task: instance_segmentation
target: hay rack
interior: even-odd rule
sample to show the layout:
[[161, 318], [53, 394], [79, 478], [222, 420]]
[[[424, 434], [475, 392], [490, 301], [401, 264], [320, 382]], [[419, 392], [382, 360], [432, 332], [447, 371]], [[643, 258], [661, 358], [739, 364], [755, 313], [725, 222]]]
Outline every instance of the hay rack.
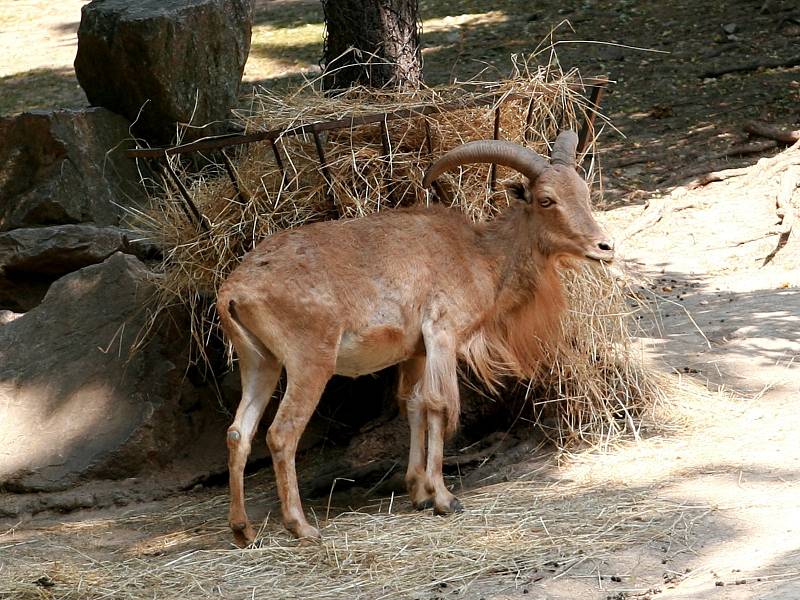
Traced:
[[[437, 104], [422, 104], [416, 107], [361, 115], [333, 120], [325, 120], [268, 130], [228, 134], [206, 138], [175, 146], [156, 148], [137, 148], [126, 150], [126, 156], [135, 159], [148, 159], [154, 161], [163, 168], [182, 199], [186, 216], [200, 231], [209, 232], [208, 225], [186, 186], [168, 160], [170, 156], [207, 152], [218, 153], [237, 194], [242, 196], [234, 167], [225, 150], [232, 147], [246, 146], [254, 143], [268, 141], [278, 168], [285, 174], [285, 160], [276, 142], [280, 138], [295, 136], [312, 136], [315, 146], [321, 174], [326, 183], [326, 197], [333, 206], [337, 202], [333, 193], [323, 137], [324, 132], [378, 124], [384, 154], [389, 156], [391, 143], [387, 123], [394, 120], [428, 116], [436, 113], [451, 112], [473, 108], [494, 106], [494, 139], [500, 139], [503, 104], [506, 100], [525, 98], [518, 94], [508, 94], [501, 96], [487, 94], [483, 97], [466, 101]], [[610, 81], [604, 78], [589, 78], [570, 86], [588, 96], [585, 117], [579, 133], [578, 155], [582, 153], [595, 135], [595, 121], [605, 89]], [[433, 152], [429, 123], [425, 120], [428, 156], [432, 156]], [[533, 115], [533, 98], [529, 98], [529, 107], [526, 119], [526, 132]], [[496, 165], [492, 165], [490, 173], [490, 188], [494, 191], [496, 182]], [[448, 199], [446, 192], [434, 182], [435, 191], [440, 198]]]

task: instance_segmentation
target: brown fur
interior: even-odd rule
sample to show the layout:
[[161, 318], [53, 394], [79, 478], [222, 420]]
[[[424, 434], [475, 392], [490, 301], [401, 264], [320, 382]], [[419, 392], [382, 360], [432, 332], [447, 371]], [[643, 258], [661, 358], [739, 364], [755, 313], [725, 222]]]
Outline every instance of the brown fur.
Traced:
[[462, 357], [471, 369], [490, 390], [497, 391], [501, 376], [510, 375], [522, 378], [533, 376], [540, 364], [545, 349], [556, 342], [560, 333], [560, 320], [565, 304], [560, 279], [554, 265], [549, 264], [540, 272], [536, 287], [531, 289], [530, 296], [508, 300], [516, 306], [506, 312], [498, 312], [487, 318], [467, 340], [462, 348]]
[[574, 170], [556, 164], [548, 168], [532, 183], [516, 188], [517, 200], [491, 223], [471, 225], [460, 212], [436, 206], [386, 212], [359, 219], [319, 223], [270, 236], [248, 255], [218, 291], [218, 309], [222, 326], [235, 348], [241, 363], [243, 398], [229, 432], [231, 487], [231, 525], [240, 543], [250, 540], [253, 533], [245, 512], [242, 473], [254, 431], [283, 366], [287, 374], [287, 391], [268, 434], [285, 524], [298, 537], [319, 535], [305, 520], [297, 488], [294, 459], [297, 443], [328, 379], [335, 373], [358, 376], [395, 364], [401, 364], [399, 395], [407, 408], [412, 440], [407, 479], [412, 500], [416, 507], [432, 506], [438, 514], [460, 509], [460, 504], [445, 486], [441, 471], [444, 436], [456, 429], [460, 407], [456, 373], [459, 357], [492, 389], [504, 374], [530, 375], [539, 367], [544, 347], [557, 338], [564, 299], [556, 266], [562, 257], [610, 257], [610, 244], [590, 213], [587, 187]]

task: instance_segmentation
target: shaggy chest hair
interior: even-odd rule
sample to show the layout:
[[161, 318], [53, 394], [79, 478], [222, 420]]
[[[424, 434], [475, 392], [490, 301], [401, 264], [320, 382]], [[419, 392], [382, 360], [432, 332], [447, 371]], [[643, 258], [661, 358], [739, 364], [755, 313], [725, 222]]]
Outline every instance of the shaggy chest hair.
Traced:
[[499, 290], [498, 300], [494, 308], [467, 337], [460, 350], [461, 357], [489, 389], [495, 391], [502, 376], [511, 375], [521, 378], [533, 376], [541, 363], [547, 347], [551, 346], [560, 335], [561, 316], [566, 306], [561, 281], [555, 266], [555, 261], [549, 261], [527, 273], [519, 273], [516, 281], [508, 282]]

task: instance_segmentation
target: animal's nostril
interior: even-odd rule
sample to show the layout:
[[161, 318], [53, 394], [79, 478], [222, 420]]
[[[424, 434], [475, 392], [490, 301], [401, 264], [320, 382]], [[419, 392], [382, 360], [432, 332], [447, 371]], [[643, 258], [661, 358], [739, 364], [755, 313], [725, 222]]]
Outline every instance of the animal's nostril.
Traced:
[[612, 251], [613, 249], [613, 243], [603, 241], [598, 243], [598, 247], [600, 250], [607, 251]]

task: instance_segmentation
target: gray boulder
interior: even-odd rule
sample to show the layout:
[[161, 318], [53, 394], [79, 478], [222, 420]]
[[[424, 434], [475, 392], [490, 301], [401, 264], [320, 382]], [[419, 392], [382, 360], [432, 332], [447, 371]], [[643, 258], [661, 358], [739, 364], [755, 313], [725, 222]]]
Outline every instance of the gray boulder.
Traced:
[[[162, 143], [170, 141], [175, 136], [175, 123], [191, 123], [198, 126], [227, 119], [231, 108], [235, 106], [245, 63], [249, 54], [253, 11], [252, 0], [144, 0], [137, 2], [126, 0], [94, 0], [83, 7], [78, 36], [78, 50], [74, 65], [77, 77], [91, 104], [108, 108], [136, 122], [136, 131], [151, 141]], [[221, 132], [222, 127], [215, 127], [205, 133]]]
[[104, 260], [115, 252], [124, 249], [124, 237], [121, 229], [110, 227], [97, 227], [90, 225], [57, 225], [48, 227], [15, 229], [9, 232], [0, 233], [0, 275], [18, 272], [47, 274], [52, 275], [64, 274]]
[[117, 225], [124, 214], [123, 205], [143, 203], [144, 197], [135, 162], [123, 155], [123, 150], [130, 146], [129, 121], [104, 109], [36, 111], [12, 117], [0, 118], [0, 231], [39, 225], [90, 222], [100, 225]]
[[0, 234], [0, 277], [21, 274], [54, 275], [59, 276], [87, 266], [101, 262], [117, 251], [121, 251], [142, 257], [153, 250], [135, 239], [135, 234], [116, 227], [98, 227], [93, 225], [81, 224], [79, 225], [58, 225], [34, 228], [21, 228]]
[[[116, 253], [102, 263], [75, 272], [53, 283], [41, 305], [0, 327], [0, 488], [9, 491], [50, 491], [64, 489], [85, 477], [115, 478], [131, 476], [167, 464], [187, 448], [196, 435], [188, 408], [197, 404], [196, 392], [185, 376], [188, 358], [188, 335], [173, 328], [174, 319], [166, 319], [170, 325], [151, 330], [146, 344], [133, 354], [130, 349], [148, 321], [147, 301], [155, 292], [147, 270], [136, 257]], [[220, 442], [219, 455], [224, 457], [224, 445]]]
[[39, 304], [53, 281], [68, 273], [103, 261], [115, 252], [119, 251], [145, 259], [160, 258], [160, 252], [153, 243], [142, 239], [136, 233], [116, 227], [99, 227], [87, 224], [68, 224], [29, 228], [22, 228], [0, 233], [0, 309], [9, 309], [25, 312]]

